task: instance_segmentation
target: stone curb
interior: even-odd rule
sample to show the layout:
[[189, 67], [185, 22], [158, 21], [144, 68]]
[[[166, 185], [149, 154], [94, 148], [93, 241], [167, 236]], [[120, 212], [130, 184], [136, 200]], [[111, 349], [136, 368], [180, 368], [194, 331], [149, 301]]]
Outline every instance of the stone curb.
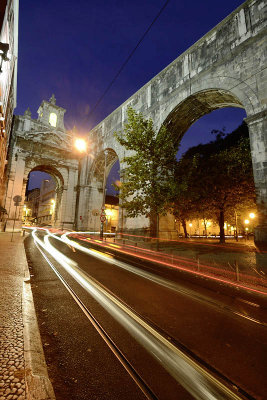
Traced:
[[26, 395], [27, 400], [56, 400], [53, 388], [49, 378], [39, 331], [30, 283], [30, 275], [25, 255], [25, 264], [23, 288], [22, 303], [22, 308], [24, 331], [24, 347], [25, 369]]

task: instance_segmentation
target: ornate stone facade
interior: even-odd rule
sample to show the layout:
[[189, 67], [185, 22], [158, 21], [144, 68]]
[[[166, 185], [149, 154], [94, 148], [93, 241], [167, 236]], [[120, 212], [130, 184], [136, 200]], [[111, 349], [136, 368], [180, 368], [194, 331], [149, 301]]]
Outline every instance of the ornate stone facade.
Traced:
[[[8, 212], [8, 217], [6, 230], [10, 230], [13, 223], [15, 217], [17, 230], [21, 227], [21, 219], [22, 207], [24, 202], [26, 185], [28, 180], [29, 172], [37, 170], [49, 173], [54, 179], [56, 183], [56, 193], [54, 218], [54, 226], [61, 228], [72, 228], [74, 221], [78, 164], [77, 157], [73, 149], [73, 138], [71, 133], [66, 132], [63, 119], [65, 110], [57, 105], [53, 95], [49, 102], [44, 100], [38, 110], [38, 119], [32, 119], [30, 109], [26, 110], [23, 116], [15, 116], [12, 138], [11, 153], [8, 168], [8, 184], [6, 196], [5, 207]], [[21, 195], [22, 201], [18, 215], [15, 216], [15, 209], [13, 199], [14, 195]]]

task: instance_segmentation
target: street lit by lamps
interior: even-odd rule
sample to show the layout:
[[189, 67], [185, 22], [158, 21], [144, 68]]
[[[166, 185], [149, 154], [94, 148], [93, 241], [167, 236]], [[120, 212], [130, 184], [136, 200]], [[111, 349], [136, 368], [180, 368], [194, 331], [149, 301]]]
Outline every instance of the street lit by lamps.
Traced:
[[87, 142], [85, 139], [76, 137], [74, 141], [74, 146], [78, 153], [78, 174], [76, 194], [75, 214], [74, 223], [74, 228], [77, 232], [78, 228], [78, 217], [79, 207], [80, 189], [80, 185], [81, 167], [81, 163], [82, 157], [86, 154], [87, 150]]

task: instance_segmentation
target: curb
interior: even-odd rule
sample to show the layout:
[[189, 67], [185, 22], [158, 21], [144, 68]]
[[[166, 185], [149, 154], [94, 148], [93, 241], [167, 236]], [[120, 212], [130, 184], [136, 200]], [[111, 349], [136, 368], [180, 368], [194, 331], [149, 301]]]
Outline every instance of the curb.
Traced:
[[25, 264], [22, 300], [22, 311], [24, 330], [24, 347], [25, 369], [26, 395], [27, 400], [56, 400], [53, 388], [48, 375], [41, 339], [34, 306], [33, 298], [30, 283], [30, 276], [25, 254]]

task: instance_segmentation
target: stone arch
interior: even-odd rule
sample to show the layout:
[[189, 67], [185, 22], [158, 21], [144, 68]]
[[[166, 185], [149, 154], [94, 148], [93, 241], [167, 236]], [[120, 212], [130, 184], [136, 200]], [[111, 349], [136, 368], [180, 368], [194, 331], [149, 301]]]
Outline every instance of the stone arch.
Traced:
[[168, 114], [163, 123], [173, 135], [174, 141], [178, 143], [191, 125], [203, 116], [215, 110], [227, 107], [232, 107], [245, 108], [238, 97], [230, 91], [222, 89], [212, 88], [213, 89], [208, 89], [197, 92], [189, 96], [174, 107], [172, 111]]
[[[84, 192], [83, 197], [88, 199], [85, 207], [88, 211], [86, 218], [86, 229], [93, 231], [98, 228], [99, 224], [99, 215], [103, 201], [104, 191], [102, 190], [106, 187], [106, 183], [109, 173], [116, 161], [120, 159], [116, 151], [110, 147], [103, 147], [96, 155], [92, 163], [88, 174], [86, 178], [87, 184], [87, 188], [88, 192]], [[121, 210], [119, 208], [119, 225], [120, 223], [121, 216], [120, 214]]]
[[[30, 173], [36, 171], [45, 172], [50, 175], [53, 179], [56, 185], [55, 190], [56, 194], [55, 203], [55, 211], [54, 209], [52, 224], [55, 225], [59, 222], [61, 214], [62, 198], [63, 191], [64, 185], [64, 179], [62, 174], [53, 164], [52, 159], [50, 164], [46, 164], [42, 163], [35, 166], [31, 168], [32, 161], [28, 166], [26, 162], [24, 176], [24, 193], [25, 195], [27, 181], [28, 181]], [[24, 203], [24, 197], [23, 200]]]
[[111, 148], [109, 147], [99, 151], [94, 160], [93, 165], [92, 165], [90, 174], [88, 176], [88, 182], [92, 183], [92, 181], [99, 184], [101, 189], [102, 189], [103, 185], [104, 175], [105, 163], [106, 165], [106, 172], [105, 176], [107, 177], [108, 176], [111, 169], [115, 163], [119, 158], [116, 152]]
[[[177, 145], [181, 139], [191, 125], [203, 116], [217, 109], [228, 107], [235, 107], [242, 108], [246, 111], [247, 117], [245, 120], [249, 128], [251, 151], [258, 214], [259, 225], [255, 229], [255, 242], [260, 247], [266, 248], [267, 238], [266, 220], [267, 214], [266, 174], [264, 172], [266, 168], [263, 161], [266, 157], [266, 148], [258, 144], [263, 142], [263, 134], [266, 130], [266, 111], [261, 111], [259, 99], [251, 88], [243, 82], [240, 89], [240, 82], [235, 86], [230, 89], [218, 88], [214, 87], [196, 91], [181, 101], [169, 112], [166, 110], [163, 120], [163, 124], [173, 133], [173, 140]], [[198, 87], [204, 86], [200, 83]], [[220, 86], [227, 86], [226, 84]]]
[[52, 176], [56, 182], [57, 188], [58, 189], [63, 186], [64, 186], [64, 179], [60, 171], [54, 166], [50, 164], [50, 165], [45, 164], [42, 164], [38, 165], [34, 166], [36, 167], [31, 168], [29, 172], [26, 171], [30, 168], [26, 166], [25, 171], [28, 174], [32, 172], [37, 171], [45, 172]]

